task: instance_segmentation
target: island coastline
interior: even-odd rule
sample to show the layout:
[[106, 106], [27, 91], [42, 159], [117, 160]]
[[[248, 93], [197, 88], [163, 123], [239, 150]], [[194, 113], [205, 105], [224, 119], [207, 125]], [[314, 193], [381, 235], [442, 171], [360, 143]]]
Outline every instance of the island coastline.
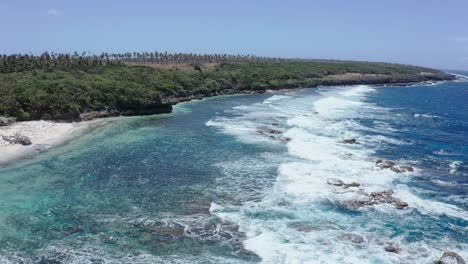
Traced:
[[[104, 125], [106, 123], [113, 121], [108, 118], [115, 118], [121, 116], [136, 116], [122, 114], [118, 112], [102, 111], [94, 111], [86, 113], [88, 117], [75, 121], [64, 121], [46, 120], [24, 121], [16, 122], [7, 126], [0, 127], [0, 164], [0, 168], [9, 165], [15, 161], [26, 159], [34, 156], [49, 149], [63, 145], [72, 140], [90, 132], [95, 127]], [[378, 84], [358, 83], [338, 85], [339, 84], [321, 85], [313, 87], [290, 87], [279, 89], [270, 89], [251, 91], [241, 91], [233, 89], [223, 91], [223, 93], [174, 98], [170, 103], [170, 111], [163, 111], [152, 113], [142, 114], [139, 116], [148, 115], [156, 115], [172, 112], [172, 106], [195, 100], [201, 100], [205, 98], [228, 95], [249, 94], [259, 94], [269, 92], [276, 93], [308, 88], [316, 88], [322, 86], [341, 86], [368, 85], [384, 87], [393, 86], [409, 86], [429, 84], [435, 84], [446, 80], [430, 81], [399, 83], [386, 83]], [[19, 144], [12, 144], [2, 139], [2, 136], [11, 136], [18, 132], [31, 139], [32, 144], [27, 146]]]

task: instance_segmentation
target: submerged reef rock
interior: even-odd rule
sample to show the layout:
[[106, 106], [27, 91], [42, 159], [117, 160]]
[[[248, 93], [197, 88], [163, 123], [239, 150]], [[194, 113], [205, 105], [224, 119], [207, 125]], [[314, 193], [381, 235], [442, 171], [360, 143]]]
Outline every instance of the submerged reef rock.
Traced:
[[339, 237], [342, 240], [346, 240], [351, 242], [355, 244], [364, 244], [366, 241], [364, 237], [363, 236], [351, 233], [346, 233], [348, 234], [344, 234]]

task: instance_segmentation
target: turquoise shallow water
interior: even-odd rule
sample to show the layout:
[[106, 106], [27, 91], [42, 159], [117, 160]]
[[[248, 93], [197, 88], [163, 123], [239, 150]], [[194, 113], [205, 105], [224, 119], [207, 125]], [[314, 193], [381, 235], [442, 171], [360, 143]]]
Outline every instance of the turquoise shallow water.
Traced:
[[[178, 105], [173, 114], [145, 117], [121, 118], [65, 145], [0, 170], [0, 262], [13, 263], [132, 263], [255, 263], [263, 261], [269, 263], [430, 263], [448, 249], [456, 251], [467, 259], [467, 204], [468, 86], [466, 82], [450, 82], [428, 86], [373, 88], [365, 86], [310, 89], [285, 93], [218, 97]], [[402, 211], [385, 205], [346, 211], [336, 204], [354, 198], [355, 193], [345, 193], [326, 184], [327, 178], [340, 178], [346, 182], [358, 181], [365, 191], [394, 190], [396, 196], [410, 205]], [[416, 167], [416, 172], [400, 174], [376, 168], [373, 161], [378, 158], [389, 159]], [[355, 137], [362, 143], [354, 146], [339, 144], [340, 139]], [[402, 250], [399, 254], [384, 251], [385, 243], [392, 243]], [[349, 242], [350, 233], [362, 237], [363, 243]], [[272, 136], [258, 131], [266, 128], [282, 131]]]

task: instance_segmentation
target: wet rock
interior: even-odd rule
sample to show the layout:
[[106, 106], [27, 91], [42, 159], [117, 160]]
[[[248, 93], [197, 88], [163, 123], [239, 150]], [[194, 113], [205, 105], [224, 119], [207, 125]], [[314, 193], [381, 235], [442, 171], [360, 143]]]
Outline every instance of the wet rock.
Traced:
[[379, 164], [383, 162], [383, 160], [379, 159], [374, 163]]
[[17, 133], [12, 136], [2, 136], [3, 140], [8, 142], [11, 144], [20, 144], [25, 146], [29, 145], [33, 144], [32, 143], [29, 137]]
[[385, 248], [384, 247], [385, 251], [392, 253], [399, 253], [399, 249], [392, 244], [388, 244]]
[[380, 204], [385, 203], [394, 205], [397, 209], [402, 209], [408, 206], [408, 204], [392, 196], [393, 195], [393, 191], [389, 190], [385, 191], [379, 192], [372, 192], [369, 196], [372, 197], [371, 205], [378, 204]]
[[265, 132], [271, 134], [282, 134], [283, 132], [279, 130], [268, 128], [270, 129], [266, 129]]
[[343, 186], [344, 184], [344, 182], [342, 180], [334, 178], [328, 178], [327, 180], [327, 184], [335, 186]]
[[291, 138], [285, 137], [284, 137], [279, 140], [285, 143], [292, 141], [291, 140]]
[[450, 251], [445, 251], [439, 260], [434, 263], [439, 264], [444, 264], [453, 263], [456, 261], [457, 264], [465, 264], [465, 262], [464, 260], [458, 253]]
[[408, 203], [402, 201], [398, 199], [394, 198], [394, 204], [397, 209], [402, 209], [408, 206]]
[[9, 117], [0, 117], [0, 126], [7, 126], [13, 124], [16, 120], [15, 118]]
[[354, 182], [353, 182], [349, 184], [344, 184], [344, 188], [355, 187], [359, 187], [360, 185], [360, 183]]
[[407, 165], [402, 165], [404, 166], [400, 166], [400, 170], [403, 172], [413, 172], [414, 170], [415, 169], [411, 166]]
[[401, 170], [395, 167], [390, 167], [390, 171], [391, 170], [394, 172], [399, 173], [403, 172]]
[[338, 228], [335, 223], [329, 221], [326, 221], [318, 223], [302, 222], [298, 222], [289, 224], [288, 227], [289, 227], [296, 230], [300, 232], [308, 233], [316, 231], [331, 230], [337, 230]]
[[343, 182], [342, 180], [334, 178], [328, 178], [327, 180], [327, 184], [335, 186], [343, 186], [345, 188], [355, 187], [359, 187], [360, 185], [360, 183], [354, 182], [348, 184]]
[[336, 206], [343, 209], [352, 210], [356, 210], [366, 205], [372, 205], [371, 200], [367, 197], [360, 200], [355, 200], [337, 201], [335, 202]]
[[385, 161], [379, 160], [376, 163], [378, 166], [379, 167], [383, 169], [386, 169], [394, 167], [396, 165], [395, 162], [388, 160], [383, 160]]
[[398, 209], [403, 209], [409, 205], [405, 202], [400, 200], [392, 196], [394, 191], [388, 190], [387, 191], [375, 192], [368, 194], [362, 190], [357, 192], [363, 196], [359, 199], [354, 200], [338, 201], [334, 203], [341, 208], [351, 210], [356, 210], [364, 206], [371, 206], [381, 204], [390, 204], [394, 206]]
[[273, 126], [278, 126], [280, 124], [276, 123], [272, 123]]
[[341, 141], [341, 143], [348, 144], [361, 144], [355, 139], [345, 139]]
[[365, 238], [363, 236], [351, 233], [347, 233], [349, 234], [344, 234], [340, 236], [340, 239], [349, 241], [356, 244], [364, 244], [365, 242]]

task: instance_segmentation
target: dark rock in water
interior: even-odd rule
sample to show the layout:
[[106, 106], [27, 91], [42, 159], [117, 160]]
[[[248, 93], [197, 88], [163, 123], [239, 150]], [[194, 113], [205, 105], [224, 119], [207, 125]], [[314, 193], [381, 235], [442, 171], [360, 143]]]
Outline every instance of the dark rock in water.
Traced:
[[84, 229], [79, 227], [74, 226], [72, 227], [68, 227], [65, 231], [65, 233], [69, 235], [82, 232], [84, 231]]
[[407, 165], [403, 165], [402, 167], [401, 165], [399, 169], [403, 172], [413, 172], [414, 170], [412, 166]]
[[33, 144], [32, 143], [29, 137], [17, 133], [12, 136], [2, 136], [3, 139], [11, 144], [20, 144], [25, 146], [29, 145]]
[[345, 189], [346, 188], [353, 187], [359, 187], [360, 185], [360, 183], [354, 182], [353, 182], [349, 184], [344, 184]]
[[269, 128], [271, 129], [266, 129], [265, 132], [271, 134], [282, 134], [282, 131], [274, 129], [273, 129]]
[[388, 190], [389, 191], [373, 192], [369, 194], [365, 192], [358, 192], [364, 196], [357, 200], [338, 201], [334, 203], [339, 207], [345, 209], [352, 210], [356, 210], [364, 206], [371, 206], [381, 204], [390, 204], [394, 206], [398, 209], [403, 209], [409, 205], [405, 202], [400, 200], [392, 196], [394, 191]]
[[393, 195], [393, 191], [389, 190], [388, 191], [376, 192], [372, 192], [370, 195], [372, 198], [371, 204], [380, 204], [385, 203], [394, 205], [397, 209], [402, 209], [408, 206], [408, 204], [392, 196]]
[[334, 178], [328, 178], [327, 180], [327, 184], [335, 186], [343, 186], [344, 188], [355, 187], [359, 187], [360, 185], [360, 183], [354, 182], [348, 184], [343, 182], [342, 180]]
[[444, 264], [453, 263], [455, 260], [457, 264], [465, 264], [465, 262], [463, 258], [458, 254], [455, 252], [450, 251], [446, 251], [441, 257], [438, 261], [434, 262], [437, 264]]
[[288, 223], [288, 227], [292, 228], [300, 232], [308, 233], [316, 231], [333, 230], [337, 230], [338, 228], [335, 223], [329, 221], [326, 221], [318, 223], [302, 222], [297, 222], [289, 224]]
[[7, 126], [13, 124], [16, 120], [15, 118], [9, 117], [0, 117], [0, 126]]
[[390, 171], [391, 170], [397, 173], [401, 173], [401, 170], [395, 167], [390, 167]]
[[385, 246], [385, 251], [393, 253], [399, 253], [399, 249], [394, 246], [392, 245], [394, 244], [387, 244], [389, 245]]
[[280, 139], [281, 141], [286, 143], [292, 140], [290, 139], [292, 138], [285, 137]]
[[335, 186], [343, 186], [344, 184], [344, 182], [342, 180], [334, 178], [328, 178], [327, 180], [327, 184]]
[[341, 143], [348, 144], [361, 144], [355, 139], [344, 139], [346, 140], [342, 140]]
[[395, 198], [394, 203], [395, 207], [398, 209], [402, 209], [408, 206], [408, 203], [407, 203]]
[[365, 242], [365, 238], [363, 236], [351, 233], [347, 233], [349, 234], [344, 234], [340, 236], [340, 239], [349, 241], [356, 244], [364, 244]]
[[380, 160], [376, 161], [377, 166], [381, 168], [382, 169], [386, 169], [394, 167], [396, 165], [395, 162], [389, 160], [381, 161], [383, 160]]
[[361, 200], [337, 201], [334, 203], [340, 208], [341, 208], [349, 210], [356, 210], [366, 205], [372, 205], [371, 202], [372, 201], [368, 198], [365, 198]]
[[273, 126], [278, 126], [280, 124], [276, 123], [272, 123]]

